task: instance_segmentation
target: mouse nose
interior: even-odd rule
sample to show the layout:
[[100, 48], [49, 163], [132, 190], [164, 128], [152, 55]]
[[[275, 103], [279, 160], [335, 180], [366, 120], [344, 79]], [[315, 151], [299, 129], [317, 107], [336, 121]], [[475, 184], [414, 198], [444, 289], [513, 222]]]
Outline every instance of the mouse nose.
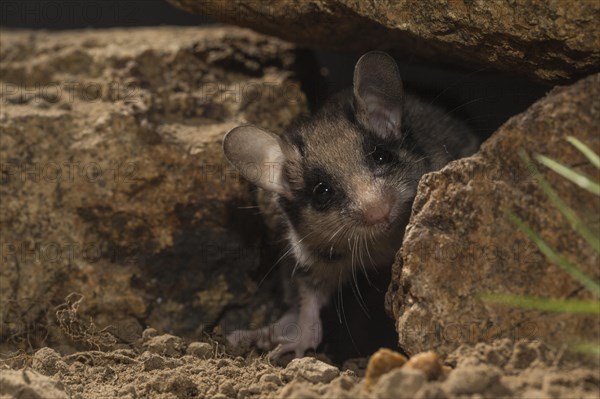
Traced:
[[363, 205], [362, 210], [364, 220], [367, 225], [374, 225], [388, 221], [391, 211], [391, 203], [388, 199], [382, 198], [377, 199], [369, 201]]

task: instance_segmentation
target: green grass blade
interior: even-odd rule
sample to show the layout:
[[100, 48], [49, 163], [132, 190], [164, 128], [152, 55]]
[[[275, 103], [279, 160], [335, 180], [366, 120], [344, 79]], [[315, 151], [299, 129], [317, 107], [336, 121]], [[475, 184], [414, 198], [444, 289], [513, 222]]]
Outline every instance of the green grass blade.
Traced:
[[530, 159], [525, 152], [521, 152], [520, 156], [530, 167], [534, 176], [537, 180], [541, 188], [552, 203], [569, 222], [571, 226], [595, 251], [600, 253], [600, 238], [589, 229], [578, 216], [556, 193], [549, 183], [545, 179], [534, 165], [530, 163]]
[[541, 237], [524, 223], [521, 219], [511, 212], [507, 212], [508, 217], [533, 241], [544, 255], [553, 263], [560, 267], [568, 273], [580, 283], [590, 290], [596, 297], [600, 296], [600, 284], [596, 282], [582, 272], [563, 257], [555, 252]]
[[576, 185], [589, 191], [596, 195], [600, 195], [600, 184], [592, 180], [592, 179], [585, 175], [561, 164], [552, 159], [540, 154], [536, 154], [535, 157], [538, 161], [557, 173], [576, 184]]
[[567, 136], [567, 141], [575, 147], [588, 158], [588, 159], [596, 168], [600, 169], [600, 156], [595, 153], [595, 152], [582, 142], [576, 138], [571, 136]]
[[590, 354], [600, 356], [600, 345], [597, 343], [585, 342], [587, 343], [580, 343], [572, 346], [572, 350], [576, 352]]
[[509, 294], [485, 294], [480, 297], [486, 302], [522, 308], [547, 312], [594, 315], [600, 315], [600, 302], [591, 300], [589, 301], [581, 300], [565, 299], [547, 298], [524, 296]]

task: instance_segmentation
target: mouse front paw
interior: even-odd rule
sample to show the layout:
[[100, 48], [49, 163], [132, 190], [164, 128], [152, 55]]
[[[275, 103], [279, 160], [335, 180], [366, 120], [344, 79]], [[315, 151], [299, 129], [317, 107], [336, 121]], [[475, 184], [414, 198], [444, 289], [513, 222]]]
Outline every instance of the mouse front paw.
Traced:
[[275, 338], [275, 342], [279, 344], [269, 355], [269, 358], [276, 359], [282, 355], [291, 352], [293, 352], [296, 358], [303, 357], [306, 351], [316, 349], [322, 341], [322, 327], [319, 319], [317, 322], [300, 324], [288, 325], [288, 327], [285, 334]]
[[289, 341], [288, 337], [292, 336], [297, 328], [298, 315], [298, 311], [289, 311], [274, 324], [257, 329], [241, 330], [236, 330], [226, 336], [228, 343], [234, 347], [245, 345], [253, 345], [262, 350], [272, 350], [280, 344]]

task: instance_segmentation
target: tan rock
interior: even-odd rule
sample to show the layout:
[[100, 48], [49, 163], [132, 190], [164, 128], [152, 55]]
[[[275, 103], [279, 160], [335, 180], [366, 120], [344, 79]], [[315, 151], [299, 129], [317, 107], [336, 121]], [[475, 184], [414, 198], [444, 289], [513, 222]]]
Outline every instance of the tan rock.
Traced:
[[388, 50], [401, 59], [421, 58], [435, 62], [499, 70], [513, 74], [522, 74], [549, 81], [571, 80], [600, 70], [600, 31], [597, 27], [600, 16], [600, 3], [593, 1], [564, 1], [542, 2], [528, 0], [510, 1], [495, 0], [455, 1], [394, 1], [326, 0], [258, 2], [233, 1], [221, 2], [206, 0], [168, 0], [173, 4], [191, 12], [247, 27], [303, 45], [359, 54], [375, 49]]
[[395, 368], [403, 367], [407, 361], [406, 357], [399, 353], [386, 348], [381, 348], [370, 357], [365, 375], [365, 387], [368, 388], [376, 384], [380, 377]]
[[196, 335], [213, 323], [228, 305], [240, 305], [261, 295], [249, 274], [258, 267], [262, 225], [255, 209], [246, 209], [256, 202], [247, 184], [230, 170], [220, 150], [225, 131], [241, 123], [255, 123], [278, 132], [307, 108], [294, 74], [296, 54], [292, 45], [239, 28], [211, 28], [165, 28], [60, 32], [3, 31], [0, 35], [1, 59], [0, 159], [2, 167], [0, 223], [2, 230], [2, 266], [0, 270], [0, 306], [5, 314], [0, 327], [4, 342], [28, 342], [35, 347], [47, 339], [61, 339], [52, 329], [55, 307], [72, 291], [84, 295], [79, 312], [129, 342], [139, 338], [142, 328], [136, 319], [161, 331]]
[[406, 364], [404, 364], [403, 368], [408, 369], [418, 370], [422, 372], [427, 376], [428, 380], [434, 380], [440, 377], [444, 373], [443, 368], [440, 357], [434, 352], [429, 351], [425, 352], [419, 353], [411, 357]]
[[214, 350], [212, 346], [208, 343], [204, 342], [193, 342], [188, 345], [186, 352], [187, 354], [205, 359], [211, 358], [214, 354]]
[[61, 359], [59, 354], [53, 348], [44, 347], [35, 352], [32, 360], [31, 367], [36, 371], [42, 374], [47, 376], [51, 376], [55, 374], [60, 371], [64, 371], [68, 368], [65, 362]]
[[[450, 164], [439, 172], [428, 174], [421, 180], [402, 248], [397, 256], [387, 300], [388, 309], [396, 319], [400, 345], [409, 355], [431, 349], [444, 356], [463, 343], [489, 342], [497, 338], [541, 340], [559, 348], [576, 337], [596, 342], [598, 338], [597, 320], [576, 315], [537, 312], [483, 302], [478, 296], [485, 293], [504, 293], [557, 298], [590, 298], [591, 294], [564, 271], [547, 260], [536, 247], [507, 217], [505, 211], [510, 210], [519, 216], [553, 248], [596, 280], [600, 278], [598, 255], [571, 228], [569, 224], [550, 203], [518, 154], [519, 150], [541, 153], [590, 175], [597, 173], [581, 153], [564, 140], [568, 135], [577, 137], [598, 153], [600, 148], [600, 78], [598, 74], [581, 80], [571, 86], [556, 88], [523, 113], [510, 119], [482, 147], [476, 155]], [[540, 167], [543, 174], [565, 202], [589, 224], [597, 226], [598, 198], [548, 170]]]
[[281, 374], [284, 380], [290, 381], [296, 378], [304, 379], [313, 383], [328, 383], [340, 374], [340, 372], [338, 368], [316, 359], [312, 357], [295, 358], [288, 364]]
[[183, 340], [179, 337], [168, 334], [165, 334], [150, 338], [150, 339], [142, 345], [150, 352], [161, 355], [170, 357], [179, 356], [183, 353], [184, 349], [184, 344]]

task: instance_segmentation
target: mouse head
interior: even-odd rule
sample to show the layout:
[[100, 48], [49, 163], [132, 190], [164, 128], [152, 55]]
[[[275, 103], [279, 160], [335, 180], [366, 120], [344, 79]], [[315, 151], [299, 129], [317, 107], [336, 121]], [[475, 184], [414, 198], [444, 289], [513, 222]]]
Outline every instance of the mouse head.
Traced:
[[311, 241], [320, 242], [327, 246], [339, 243], [346, 245], [345, 239], [357, 234], [372, 237], [398, 226], [410, 212], [410, 208], [420, 174], [415, 169], [416, 156], [406, 148], [407, 137], [402, 128], [403, 88], [397, 65], [391, 57], [381, 52], [370, 52], [361, 57], [355, 67], [352, 92], [341, 93], [328, 102], [314, 117], [296, 126], [280, 136], [253, 126], [242, 126], [232, 129], [224, 138], [224, 154], [243, 176], [258, 186], [277, 195], [280, 205], [298, 236], [312, 235]]

